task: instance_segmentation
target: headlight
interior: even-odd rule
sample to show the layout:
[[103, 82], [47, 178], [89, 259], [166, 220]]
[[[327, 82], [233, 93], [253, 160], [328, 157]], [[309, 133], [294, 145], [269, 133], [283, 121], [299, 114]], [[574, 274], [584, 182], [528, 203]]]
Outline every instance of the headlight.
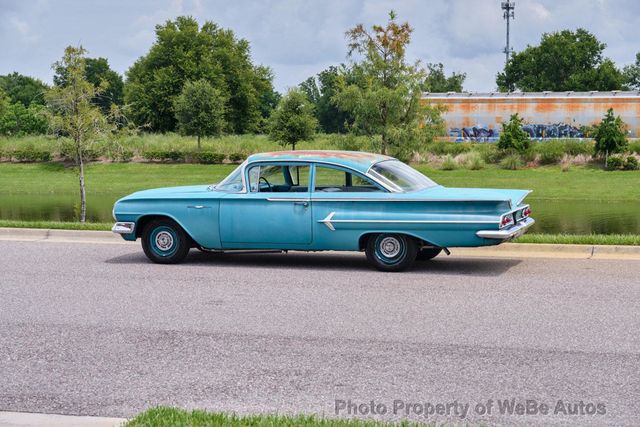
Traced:
[[115, 213], [115, 203], [114, 206], [112, 209], [112, 216], [114, 221], [118, 221], [117, 220]]

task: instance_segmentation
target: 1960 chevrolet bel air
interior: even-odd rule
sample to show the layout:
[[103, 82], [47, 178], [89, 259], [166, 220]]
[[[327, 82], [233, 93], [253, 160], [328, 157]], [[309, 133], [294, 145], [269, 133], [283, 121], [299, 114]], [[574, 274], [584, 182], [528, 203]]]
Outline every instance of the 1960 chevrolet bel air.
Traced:
[[219, 184], [155, 189], [137, 192], [118, 200], [113, 209], [115, 224], [112, 231], [131, 241], [141, 238], [143, 250], [150, 260], [159, 263], [176, 263], [182, 261], [192, 247], [207, 251], [262, 250], [281, 250], [320, 251], [325, 250], [364, 251], [371, 264], [382, 271], [398, 271], [408, 268], [417, 260], [428, 260], [451, 247], [469, 247], [495, 245], [522, 235], [534, 222], [529, 206], [522, 201], [530, 191], [442, 187], [407, 165], [391, 157], [369, 153], [338, 151], [288, 151], [252, 155]]

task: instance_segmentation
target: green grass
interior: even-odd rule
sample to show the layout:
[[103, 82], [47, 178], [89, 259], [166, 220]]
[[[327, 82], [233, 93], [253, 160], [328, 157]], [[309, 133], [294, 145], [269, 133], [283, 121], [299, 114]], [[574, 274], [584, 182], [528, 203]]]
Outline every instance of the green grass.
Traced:
[[520, 188], [534, 190], [527, 200], [591, 200], [603, 202], [608, 201], [640, 201], [640, 173], [632, 171], [607, 171], [587, 166], [573, 166], [568, 172], [563, 172], [559, 166], [548, 166], [529, 169], [511, 170], [500, 169], [493, 166], [473, 171], [461, 169], [446, 171], [435, 169], [426, 165], [412, 165], [417, 169], [440, 184], [452, 187]]
[[180, 409], [164, 407], [158, 407], [146, 411], [138, 415], [124, 424], [125, 427], [212, 427], [216, 426], [233, 427], [295, 427], [299, 426], [306, 427], [355, 427], [426, 426], [434, 426], [434, 424], [412, 423], [407, 422], [397, 423], [389, 423], [377, 421], [368, 421], [351, 419], [347, 420], [332, 419], [303, 415], [290, 416], [280, 415], [255, 415], [243, 416], [230, 414], [207, 412], [199, 410], [187, 411]]
[[88, 222], [84, 223], [76, 222], [39, 221], [28, 221], [6, 220], [0, 220], [0, 228], [23, 228], [46, 229], [82, 230], [99, 231], [110, 231], [113, 223], [102, 223]]
[[609, 235], [595, 234], [580, 235], [558, 234], [525, 234], [517, 239], [514, 243], [527, 243], [562, 244], [602, 245], [616, 245], [621, 246], [640, 245], [640, 235], [628, 234], [613, 234]]
[[[610, 201], [640, 201], [640, 173], [625, 171], [606, 171], [585, 166], [575, 166], [563, 173], [558, 165], [512, 171], [489, 167], [473, 171], [460, 169], [447, 171], [432, 168], [426, 165], [413, 165], [419, 170], [442, 185], [457, 187], [522, 188], [535, 190], [528, 199], [543, 200], [591, 200], [603, 202]], [[87, 190], [89, 194], [127, 194], [141, 189], [168, 186], [215, 183], [221, 180], [234, 169], [237, 165], [154, 164], [136, 163], [90, 164], [86, 170]], [[76, 194], [78, 190], [77, 174], [74, 168], [66, 168], [59, 164], [20, 164], [0, 163], [0, 194]]]

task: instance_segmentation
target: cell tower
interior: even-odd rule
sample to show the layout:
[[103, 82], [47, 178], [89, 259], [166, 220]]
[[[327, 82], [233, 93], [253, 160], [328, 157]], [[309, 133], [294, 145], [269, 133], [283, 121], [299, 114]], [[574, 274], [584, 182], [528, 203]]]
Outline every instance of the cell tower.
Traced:
[[505, 53], [506, 57], [505, 61], [508, 63], [510, 55], [513, 50], [510, 46], [510, 19], [515, 19], [515, 2], [507, 1], [503, 1], [501, 4], [501, 8], [503, 11], [503, 17], [506, 21], [506, 45], [503, 52]]

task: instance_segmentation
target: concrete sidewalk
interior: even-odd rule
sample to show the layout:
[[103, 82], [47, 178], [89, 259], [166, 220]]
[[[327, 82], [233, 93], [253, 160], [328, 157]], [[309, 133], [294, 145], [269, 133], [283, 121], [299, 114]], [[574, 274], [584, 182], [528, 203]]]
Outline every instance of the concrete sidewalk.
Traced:
[[[515, 243], [505, 243], [501, 245], [475, 248], [451, 248], [452, 255], [459, 256], [525, 258], [556, 258], [579, 259], [605, 259], [640, 260], [640, 246], [589, 245], [537, 244]], [[19, 228], [0, 228], [0, 240], [85, 243], [108, 244], [135, 244], [132, 242], [126, 242], [119, 236], [109, 231], [87, 231]]]
[[73, 416], [53, 414], [47, 414], [20, 412], [8, 412], [0, 411], [0, 427], [95, 427], [113, 427], [120, 426], [128, 420], [121, 418], [113, 418], [85, 416]]

